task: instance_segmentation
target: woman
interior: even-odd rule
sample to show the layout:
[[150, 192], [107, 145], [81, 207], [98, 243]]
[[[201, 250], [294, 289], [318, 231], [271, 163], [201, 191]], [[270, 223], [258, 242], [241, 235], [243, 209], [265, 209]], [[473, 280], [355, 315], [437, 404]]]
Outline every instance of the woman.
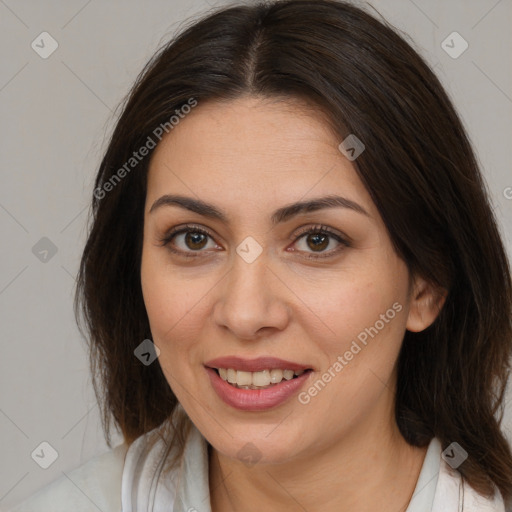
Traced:
[[499, 427], [512, 346], [510, 269], [474, 154], [460, 121], [440, 83], [419, 55], [389, 27], [352, 5], [328, 0], [290, 0], [222, 9], [193, 24], [154, 56], [140, 75], [124, 107], [97, 175], [93, 201], [93, 222], [80, 267], [76, 306], [83, 314], [90, 342], [92, 367], [109, 447], [111, 418], [126, 442], [41, 491], [18, 510], [83, 510], [164, 511], [303, 510], [342, 511], [503, 511], [512, 501], [512, 453]]

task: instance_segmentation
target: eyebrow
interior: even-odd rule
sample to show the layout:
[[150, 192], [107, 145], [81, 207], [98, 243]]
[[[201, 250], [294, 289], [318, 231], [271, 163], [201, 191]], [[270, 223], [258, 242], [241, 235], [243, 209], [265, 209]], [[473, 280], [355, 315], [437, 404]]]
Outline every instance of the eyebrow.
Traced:
[[[349, 199], [335, 195], [330, 195], [305, 201], [293, 203], [277, 209], [271, 216], [271, 222], [274, 225], [284, 222], [299, 214], [316, 211], [321, 209], [332, 208], [346, 208], [369, 217], [368, 212], [359, 204]], [[229, 217], [223, 212], [213, 205], [205, 202], [201, 200], [179, 195], [163, 195], [153, 203], [149, 211], [151, 213], [164, 206], [177, 206], [199, 214], [205, 217], [218, 220], [229, 224]]]

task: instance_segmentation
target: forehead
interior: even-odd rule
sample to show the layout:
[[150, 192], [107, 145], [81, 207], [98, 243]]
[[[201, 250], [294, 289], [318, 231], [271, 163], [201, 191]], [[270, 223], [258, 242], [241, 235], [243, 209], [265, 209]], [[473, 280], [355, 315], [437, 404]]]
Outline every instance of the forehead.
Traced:
[[277, 199], [294, 201], [311, 194], [338, 192], [368, 201], [369, 197], [352, 164], [338, 150], [340, 140], [320, 110], [299, 100], [278, 100], [250, 96], [228, 101], [200, 103], [173, 128], [160, 142], [151, 159], [148, 178], [148, 198], [163, 193], [177, 192], [207, 197], [211, 199], [231, 197], [240, 201], [256, 197], [261, 206], [267, 198], [273, 204]]

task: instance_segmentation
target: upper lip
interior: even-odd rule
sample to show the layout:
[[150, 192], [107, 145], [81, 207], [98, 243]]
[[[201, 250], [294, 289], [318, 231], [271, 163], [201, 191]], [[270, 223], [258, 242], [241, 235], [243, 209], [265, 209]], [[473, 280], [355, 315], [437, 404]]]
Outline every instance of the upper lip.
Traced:
[[254, 359], [246, 359], [235, 356], [227, 356], [225, 357], [220, 357], [206, 362], [205, 366], [212, 368], [218, 368], [239, 370], [242, 371], [255, 372], [272, 369], [287, 369], [295, 371], [312, 369], [310, 367], [294, 362], [285, 360], [278, 358], [267, 356]]

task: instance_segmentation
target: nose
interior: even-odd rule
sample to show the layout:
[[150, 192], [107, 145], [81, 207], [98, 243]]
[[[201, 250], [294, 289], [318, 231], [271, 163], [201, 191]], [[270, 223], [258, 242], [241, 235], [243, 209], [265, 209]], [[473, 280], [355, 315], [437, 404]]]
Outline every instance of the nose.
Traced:
[[289, 322], [291, 309], [287, 300], [288, 289], [269, 267], [264, 252], [253, 263], [248, 263], [239, 256], [235, 254], [231, 269], [216, 289], [217, 294], [213, 312], [213, 317], [216, 324], [222, 328], [227, 329], [238, 339], [251, 340], [257, 339], [264, 334], [285, 329]]

